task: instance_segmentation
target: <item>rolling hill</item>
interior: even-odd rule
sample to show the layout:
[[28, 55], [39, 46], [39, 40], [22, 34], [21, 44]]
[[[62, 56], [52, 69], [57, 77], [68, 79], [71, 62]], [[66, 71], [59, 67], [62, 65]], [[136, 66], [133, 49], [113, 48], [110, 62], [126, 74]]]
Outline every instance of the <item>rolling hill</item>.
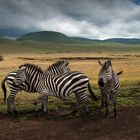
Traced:
[[42, 32], [37, 32], [25, 34], [25, 35], [17, 39], [18, 41], [22, 41], [26, 40], [25, 41], [29, 40], [32, 41], [47, 42], [56, 42], [61, 43], [61, 42], [65, 43], [66, 42], [70, 43], [72, 40], [67, 36], [63, 34], [58, 32], [46, 31], [40, 31]]
[[130, 44], [140, 44], [140, 39], [132, 38], [111, 38], [109, 39], [103, 40], [103, 42], [112, 42], [117, 43]]
[[56, 43], [69, 44], [73, 44], [77, 43], [75, 44], [79, 43], [77, 44], [86, 43], [92, 43], [96, 41], [90, 39], [79, 37], [70, 37], [58, 32], [48, 31], [42, 31], [40, 32], [36, 32], [27, 34], [17, 39], [19, 41], [28, 41], [26, 40], [30, 41], [28, 40], [32, 41], [47, 42]]
[[46, 42], [59, 43], [66, 44], [64, 43], [69, 44], [76, 44], [74, 43], [78, 44], [76, 43], [80, 44], [87, 43], [85, 44], [90, 43], [94, 43], [94, 42], [99, 40], [95, 40], [79, 37], [70, 37], [63, 34], [59, 32], [47, 31], [43, 31], [39, 32], [35, 32], [26, 34], [23, 36], [17, 39], [19, 41], [33, 41]]
[[72, 37], [66, 36], [66, 35], [59, 32], [49, 31], [42, 31], [38, 32], [35, 32], [26, 34], [16, 40], [21, 41], [31, 41], [48, 42], [53, 43], [70, 44], [86, 44], [99, 43], [103, 42], [102, 43], [106, 42], [110, 43], [114, 43], [129, 44], [140, 44], [140, 39], [132, 38], [128, 39], [130, 38], [113, 38], [102, 40], [95, 39], [91, 39], [80, 37]]
[[13, 40], [2, 37], [0, 37], [0, 43], [12, 42]]
[[1, 54], [21, 53], [48, 53], [73, 52], [120, 52], [140, 52], [140, 39], [131, 39], [117, 38], [113, 38], [105, 40], [100, 40], [90, 39], [79, 37], [70, 37], [58, 32], [46, 31], [42, 31], [44, 32], [36, 32], [27, 34], [21, 37], [16, 40], [12, 40], [8, 39], [0, 38], [0, 46]]

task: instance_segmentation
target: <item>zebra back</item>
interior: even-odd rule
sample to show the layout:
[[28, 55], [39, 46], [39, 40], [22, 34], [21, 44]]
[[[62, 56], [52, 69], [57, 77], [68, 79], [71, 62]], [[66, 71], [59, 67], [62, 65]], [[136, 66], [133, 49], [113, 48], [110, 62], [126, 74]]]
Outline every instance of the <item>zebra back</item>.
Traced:
[[67, 61], [61, 60], [62, 61], [58, 61], [50, 66], [49, 67], [49, 68], [44, 71], [39, 67], [37, 65], [26, 63], [28, 64], [24, 64], [20, 66], [19, 67], [20, 71], [18, 71], [18, 73], [16, 77], [16, 84], [18, 84], [18, 86], [22, 85], [26, 82], [30, 84], [30, 92], [35, 90], [36, 89], [32, 87], [35, 87], [39, 82], [39, 78], [41, 78], [45, 75], [43, 74], [52, 75], [58, 75], [66, 73], [70, 71], [69, 67], [68, 66], [69, 63]]
[[[87, 96], [85, 93], [88, 87], [89, 81], [88, 77], [84, 74], [80, 72], [76, 71], [72, 71], [74, 72], [69, 72], [62, 75], [49, 75], [45, 73], [40, 73], [40, 74], [37, 80], [34, 81], [38, 81], [37, 84], [35, 82], [33, 86], [35, 87], [38, 93], [43, 93], [43, 92], [49, 96], [56, 96], [62, 98], [66, 96], [68, 96], [73, 93], [75, 93], [78, 97], [81, 100], [85, 102], [86, 100], [87, 102]], [[17, 74], [19, 76], [19, 80], [17, 77], [17, 84], [24, 81], [24, 75], [26, 75], [26, 77], [29, 77], [28, 80], [32, 79], [32, 74], [29, 69], [28, 67], [23, 67], [25, 66], [21, 67], [20, 68]], [[37, 68], [36, 70], [34, 71], [38, 72], [39, 75], [39, 72]], [[38, 67], [34, 67], [36, 68]]]
[[[7, 74], [7, 76], [5, 77], [11, 92], [15, 93], [19, 91], [23, 90], [27, 92], [36, 92], [34, 88], [33, 90], [31, 83], [27, 82], [29, 80], [27, 79], [23, 81], [25, 82], [19, 83], [21, 84], [17, 86], [16, 84], [15, 86], [16, 80], [14, 80], [18, 77], [17, 75], [17, 71], [19, 70], [14, 70], [16, 71], [13, 71]], [[70, 71], [69, 66], [68, 67], [69, 63], [67, 61], [61, 60], [62, 61], [58, 61], [50, 66], [45, 70], [45, 74], [46, 73], [50, 75], [56, 75], [65, 73]], [[31, 67], [31, 64], [25, 64], [20, 66], [19, 67], [19, 68], [27, 66], [27, 67]], [[41, 70], [42, 72], [41, 67], [40, 69], [37, 65], [35, 66], [34, 64], [34, 67]]]

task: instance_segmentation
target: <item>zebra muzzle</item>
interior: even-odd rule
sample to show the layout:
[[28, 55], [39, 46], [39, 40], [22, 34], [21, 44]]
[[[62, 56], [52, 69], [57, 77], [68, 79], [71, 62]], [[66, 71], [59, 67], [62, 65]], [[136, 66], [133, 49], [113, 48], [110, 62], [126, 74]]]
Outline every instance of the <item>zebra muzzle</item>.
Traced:
[[102, 87], [104, 87], [105, 84], [104, 83], [103, 78], [100, 78], [98, 82], [98, 85]]

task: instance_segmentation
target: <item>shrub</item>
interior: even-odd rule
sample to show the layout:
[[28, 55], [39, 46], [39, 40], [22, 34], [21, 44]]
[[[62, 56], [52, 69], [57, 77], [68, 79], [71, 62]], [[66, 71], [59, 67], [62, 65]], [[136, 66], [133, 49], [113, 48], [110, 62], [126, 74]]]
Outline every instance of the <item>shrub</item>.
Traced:
[[3, 56], [0, 55], [0, 61], [3, 61], [4, 60]]

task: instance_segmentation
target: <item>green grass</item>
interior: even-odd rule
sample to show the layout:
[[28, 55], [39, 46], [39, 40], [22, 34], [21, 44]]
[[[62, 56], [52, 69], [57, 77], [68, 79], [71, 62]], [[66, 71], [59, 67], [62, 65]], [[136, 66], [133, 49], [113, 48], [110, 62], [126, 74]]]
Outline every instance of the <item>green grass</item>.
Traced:
[[[61, 100], [55, 97], [49, 97], [49, 101], [47, 105], [48, 108], [50, 112], [49, 114], [44, 116], [43, 118], [48, 120], [53, 119], [67, 119], [71, 118], [80, 117], [82, 110], [79, 111], [76, 116], [73, 116], [71, 113], [72, 109], [74, 106], [76, 102], [76, 100], [74, 96], [69, 96], [71, 97], [66, 98], [66, 100]], [[137, 84], [133, 85], [132, 84], [132, 88], [125, 87], [121, 88], [119, 95], [117, 97], [117, 104], [118, 108], [124, 107], [135, 106], [140, 106], [140, 90], [137, 86]], [[34, 116], [33, 112], [32, 113], [28, 113], [34, 110], [34, 106], [33, 102], [35, 98], [36, 98], [38, 94], [19, 93], [17, 96], [16, 101], [16, 106], [19, 113], [19, 119], [24, 120], [31, 118]], [[89, 102], [88, 102], [90, 110], [91, 110], [91, 115], [95, 115], [97, 114], [96, 112], [100, 111], [103, 113], [104, 113], [104, 109], [101, 109], [101, 100], [97, 103], [89, 99]], [[2, 102], [2, 99], [3, 93], [0, 93], [1, 97], [0, 98], [0, 112], [6, 114], [6, 109]], [[97, 96], [101, 99], [101, 94], [98, 88], [97, 90], [96, 88], [95, 92]], [[114, 109], [113, 108], [112, 101], [111, 103], [110, 110]], [[41, 110], [41, 104], [40, 102], [39, 107]], [[66, 112], [65, 114], [65, 111], [69, 111], [68, 113]]]
[[104, 42], [105, 43], [100, 42], [88, 44], [66, 44], [52, 43], [44, 42], [26, 41], [7, 41], [5, 42], [0, 42], [0, 46], [1, 54], [21, 53], [58, 53], [67, 52], [65, 53], [72, 52], [100, 52], [98, 53], [107, 52], [140, 52], [140, 45], [129, 45], [116, 43], [112, 43]]

